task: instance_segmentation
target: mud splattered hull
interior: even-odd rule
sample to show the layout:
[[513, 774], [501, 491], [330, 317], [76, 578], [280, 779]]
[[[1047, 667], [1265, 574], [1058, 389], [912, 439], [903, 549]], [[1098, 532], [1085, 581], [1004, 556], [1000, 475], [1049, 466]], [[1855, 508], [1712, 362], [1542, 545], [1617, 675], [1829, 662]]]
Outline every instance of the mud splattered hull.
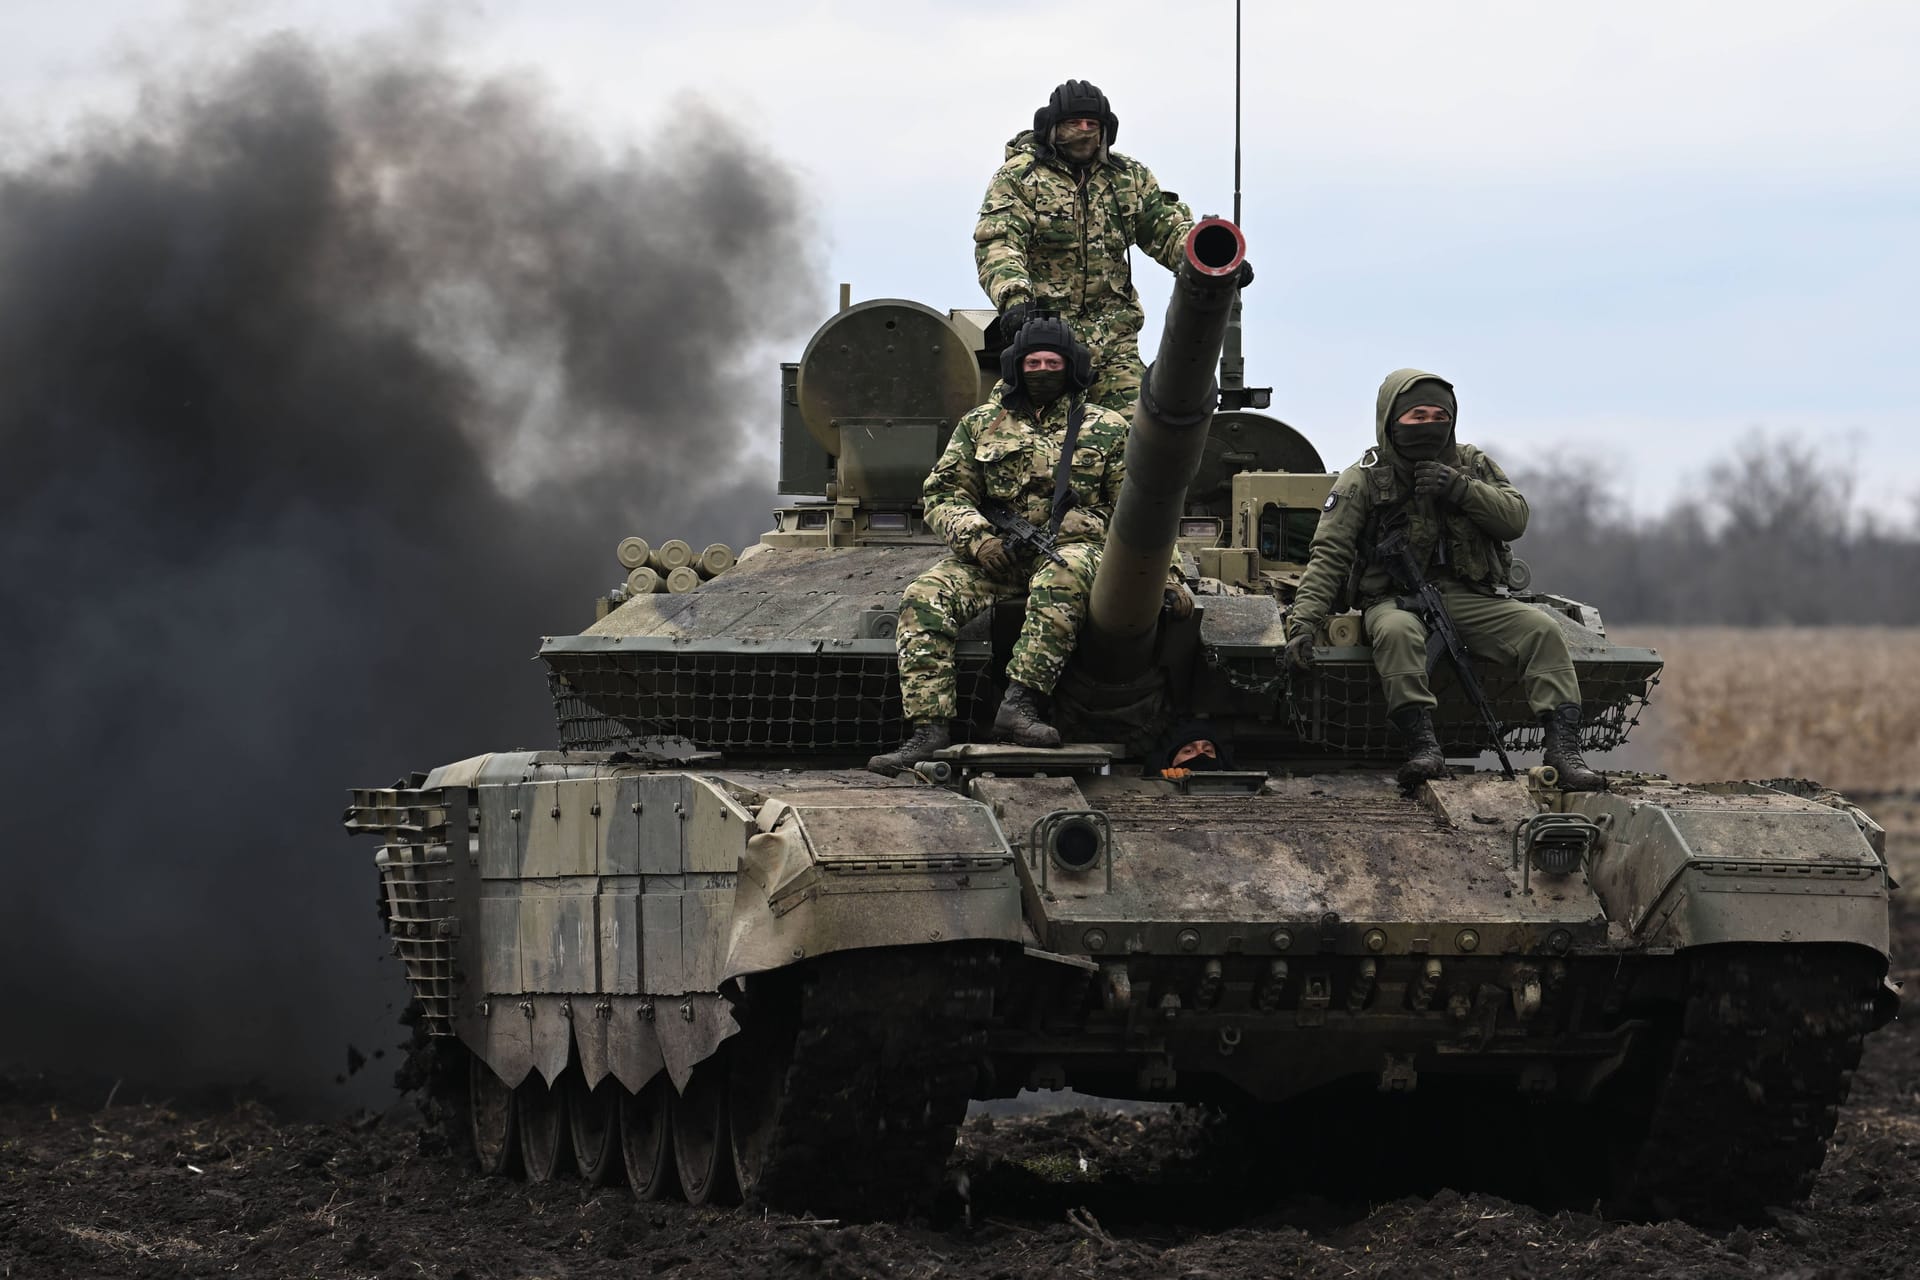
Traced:
[[[1613, 792], [1575, 798], [1480, 774], [1434, 784], [1411, 798], [1373, 774], [1161, 780], [1059, 766], [1060, 777], [977, 749], [960, 751], [944, 788], [831, 771], [705, 771], [562, 753], [484, 757], [438, 771], [413, 790], [357, 793], [348, 826], [377, 833], [391, 928], [431, 1031], [471, 1053], [496, 1131], [475, 1146], [552, 1166], [557, 1108], [657, 1105], [695, 1164], [699, 1199], [736, 1187], [771, 1201], [844, 1212], [898, 1212], [932, 1195], [967, 1099], [1062, 1087], [1109, 1096], [1275, 1108], [1332, 1094], [1440, 1100], [1459, 1084], [1559, 1111], [1596, 1138], [1592, 1172], [1617, 1205], [1738, 1219], [1801, 1192], [1818, 1168], [1863, 1037], [1887, 1018], [1887, 881], [1868, 821], [1836, 797], [1742, 784], [1700, 789], [1622, 778]], [[855, 1152], [872, 1176], [826, 1181], [832, 1151]]]

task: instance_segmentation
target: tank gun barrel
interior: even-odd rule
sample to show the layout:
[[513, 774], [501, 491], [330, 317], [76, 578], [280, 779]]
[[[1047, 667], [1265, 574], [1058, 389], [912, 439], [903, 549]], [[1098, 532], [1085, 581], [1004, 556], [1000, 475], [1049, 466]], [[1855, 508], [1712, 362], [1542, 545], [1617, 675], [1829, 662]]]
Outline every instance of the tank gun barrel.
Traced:
[[1080, 647], [1080, 658], [1099, 679], [1118, 681], [1134, 678], [1148, 669], [1187, 489], [1199, 466], [1220, 391], [1214, 379], [1237, 290], [1238, 269], [1247, 254], [1244, 236], [1235, 223], [1216, 217], [1201, 220], [1189, 234], [1166, 312], [1160, 344], [1142, 386], [1126, 448], [1127, 472], [1110, 525], [1091, 597], [1087, 638]]

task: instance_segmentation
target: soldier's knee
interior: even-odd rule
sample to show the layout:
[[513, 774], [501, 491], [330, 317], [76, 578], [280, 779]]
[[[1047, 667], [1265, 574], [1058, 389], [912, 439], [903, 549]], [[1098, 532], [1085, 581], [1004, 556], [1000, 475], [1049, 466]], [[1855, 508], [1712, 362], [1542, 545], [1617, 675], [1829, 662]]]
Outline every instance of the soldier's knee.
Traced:
[[1560, 644], [1564, 647], [1564, 634], [1556, 621], [1545, 612], [1525, 605], [1520, 605], [1512, 617], [1508, 625], [1517, 642], [1516, 647]]
[[940, 595], [938, 587], [924, 578], [917, 578], [902, 591], [901, 604], [903, 612], [911, 608], [922, 608], [937, 605]]
[[1425, 628], [1413, 613], [1400, 609], [1390, 609], [1371, 615], [1366, 619], [1367, 632], [1371, 643], [1376, 647], [1425, 643]]
[[903, 607], [909, 603], [948, 612], [954, 612], [969, 593], [973, 577], [968, 567], [952, 561], [945, 561], [925, 571], [915, 578], [902, 593]]
[[1057, 548], [1066, 564], [1061, 566], [1043, 558], [1030, 580], [1029, 589], [1034, 592], [1046, 591], [1055, 593], [1084, 594], [1090, 587], [1098, 561], [1098, 548], [1088, 544], [1071, 544]]
[[898, 617], [898, 634], [903, 637], [914, 635], [928, 635], [951, 638], [967, 620], [956, 616], [954, 610], [936, 593], [924, 596], [914, 596], [910, 590], [904, 593]]

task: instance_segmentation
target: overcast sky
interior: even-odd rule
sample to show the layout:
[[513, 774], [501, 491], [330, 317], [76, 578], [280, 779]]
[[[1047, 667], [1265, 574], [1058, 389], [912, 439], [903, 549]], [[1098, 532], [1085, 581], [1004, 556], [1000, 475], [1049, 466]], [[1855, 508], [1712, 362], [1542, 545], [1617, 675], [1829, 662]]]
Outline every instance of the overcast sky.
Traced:
[[[1327, 3], [1250, 3], [1245, 27], [1245, 224], [1260, 278], [1247, 297], [1249, 374], [1337, 468], [1368, 443], [1374, 390], [1385, 371], [1409, 363], [1443, 372], [1460, 386], [1463, 433], [1514, 460], [1559, 448], [1608, 460], [1630, 479], [1637, 503], [1656, 505], [1744, 434], [1763, 429], [1815, 435], [1858, 459], [1865, 493], [1903, 519], [1920, 489], [1920, 410], [1908, 406], [1917, 345], [1907, 310], [1920, 282], [1920, 5], [1904, 0], [1686, 3]], [[1232, 2], [1072, 4], [758, 1], [700, 5], [498, 0], [428, 9], [461, 57], [486, 67], [530, 67], [612, 143], [647, 133], [677, 95], [694, 94], [743, 119], [806, 178], [833, 279], [851, 281], [856, 298], [905, 295], [939, 307], [981, 306], [969, 234], [980, 194], [1007, 141], [1060, 78], [1092, 78], [1109, 92], [1121, 119], [1120, 143], [1202, 213], [1231, 209]], [[420, 8], [345, 1], [0, 3], [0, 146], [34, 145], [87, 110], [129, 102], [129, 65], [276, 26], [348, 34], [419, 20]], [[1152, 343], [1167, 277], [1142, 264]], [[764, 414], [771, 446], [776, 414], [771, 372]]]

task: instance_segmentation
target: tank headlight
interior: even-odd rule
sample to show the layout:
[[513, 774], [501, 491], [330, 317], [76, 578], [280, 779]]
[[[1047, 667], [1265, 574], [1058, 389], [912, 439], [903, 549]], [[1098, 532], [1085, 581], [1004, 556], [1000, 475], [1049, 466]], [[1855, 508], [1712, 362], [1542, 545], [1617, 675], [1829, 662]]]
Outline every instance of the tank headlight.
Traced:
[[1048, 852], [1055, 866], [1066, 872], [1083, 872], [1099, 863], [1102, 849], [1102, 833], [1094, 823], [1082, 818], [1071, 818], [1056, 825], [1051, 832]]
[[1074, 876], [1075, 892], [1084, 892], [1092, 888], [1083, 877], [1105, 868], [1106, 889], [1112, 889], [1112, 831], [1106, 815], [1098, 810], [1054, 810], [1037, 819], [1030, 830], [1026, 846], [1035, 862], [1031, 864], [1041, 874], [1041, 887], [1046, 888], [1049, 874]]

